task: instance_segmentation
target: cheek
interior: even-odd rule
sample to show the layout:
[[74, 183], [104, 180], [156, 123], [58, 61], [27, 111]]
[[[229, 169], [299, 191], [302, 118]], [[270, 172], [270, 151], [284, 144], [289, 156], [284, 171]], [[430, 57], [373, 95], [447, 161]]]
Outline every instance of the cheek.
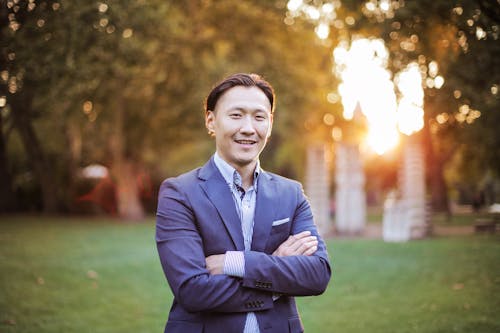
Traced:
[[261, 137], [269, 137], [269, 136], [271, 133], [271, 128], [270, 124], [265, 125], [261, 126], [260, 127], [258, 131]]

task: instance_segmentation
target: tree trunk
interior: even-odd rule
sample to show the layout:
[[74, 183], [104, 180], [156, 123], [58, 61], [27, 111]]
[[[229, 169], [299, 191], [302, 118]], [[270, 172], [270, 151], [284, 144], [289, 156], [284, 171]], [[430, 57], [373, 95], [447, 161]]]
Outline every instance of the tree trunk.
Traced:
[[424, 126], [422, 133], [423, 137], [423, 141], [426, 153], [427, 174], [431, 199], [432, 210], [436, 212], [446, 212], [449, 216], [450, 212], [448, 198], [448, 191], [444, 176], [444, 162], [447, 160], [442, 156], [438, 156], [435, 151], [432, 141], [431, 133], [429, 127], [429, 123], [427, 120], [426, 126]]
[[80, 130], [76, 124], [69, 119], [65, 124], [63, 128], [68, 149], [65, 151], [66, 155], [67, 168], [66, 173], [67, 177], [66, 184], [66, 203], [67, 209], [71, 212], [75, 212], [75, 203], [77, 195], [76, 184], [78, 169], [81, 158], [82, 140]]
[[124, 118], [124, 102], [122, 97], [117, 97], [115, 108], [109, 111], [113, 112], [114, 120], [112, 133], [110, 137], [109, 145], [111, 153], [111, 172], [116, 185], [117, 212], [120, 217], [127, 220], [139, 220], [144, 218], [144, 211], [142, 203], [140, 200], [140, 193], [137, 178], [137, 174], [135, 171], [135, 164], [131, 159], [126, 156], [125, 147]]
[[133, 162], [129, 160], [122, 160], [120, 163], [115, 163], [111, 170], [115, 179], [117, 204], [117, 210], [120, 217], [127, 220], [140, 220], [144, 218], [144, 210], [140, 200], [140, 196], [136, 174]]
[[447, 186], [443, 176], [443, 172], [444, 166], [441, 159], [437, 158], [428, 166], [429, 170], [429, 184], [431, 192], [431, 204], [434, 211], [439, 212], [446, 212], [449, 216], [450, 212], [448, 198]]
[[57, 186], [53, 172], [48, 162], [32, 124], [31, 113], [32, 95], [25, 84], [24, 91], [12, 95], [9, 101], [12, 108], [12, 115], [15, 127], [19, 134], [33, 169], [35, 176], [39, 183], [42, 196], [43, 210], [44, 213], [55, 213], [58, 211]]
[[0, 213], [5, 213], [14, 211], [16, 208], [16, 202], [13, 190], [12, 189], [12, 178], [10, 173], [8, 169], [8, 161], [6, 149], [6, 141], [4, 136], [3, 127], [3, 119], [0, 114]]

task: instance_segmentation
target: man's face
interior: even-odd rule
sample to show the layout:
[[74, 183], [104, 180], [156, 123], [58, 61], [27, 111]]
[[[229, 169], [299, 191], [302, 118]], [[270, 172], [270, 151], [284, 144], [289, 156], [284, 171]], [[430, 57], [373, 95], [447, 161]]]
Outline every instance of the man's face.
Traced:
[[207, 129], [215, 134], [216, 145], [217, 151], [224, 160], [237, 169], [247, 166], [256, 162], [267, 141], [271, 133], [273, 118], [271, 112], [271, 106], [267, 97], [259, 88], [255, 87], [236, 86], [226, 91], [218, 100], [214, 110], [206, 112], [206, 125]]

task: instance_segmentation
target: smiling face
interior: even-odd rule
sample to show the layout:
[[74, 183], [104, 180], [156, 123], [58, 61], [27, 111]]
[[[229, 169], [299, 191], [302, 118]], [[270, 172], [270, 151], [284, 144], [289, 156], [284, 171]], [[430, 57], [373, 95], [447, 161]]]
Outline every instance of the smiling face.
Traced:
[[216, 147], [217, 151], [221, 158], [238, 170], [249, 168], [254, 169], [259, 156], [265, 145], [271, 133], [273, 119], [271, 111], [271, 105], [266, 95], [257, 87], [236, 86], [226, 91], [218, 100], [213, 111], [207, 111], [205, 120], [207, 129], [215, 135]]

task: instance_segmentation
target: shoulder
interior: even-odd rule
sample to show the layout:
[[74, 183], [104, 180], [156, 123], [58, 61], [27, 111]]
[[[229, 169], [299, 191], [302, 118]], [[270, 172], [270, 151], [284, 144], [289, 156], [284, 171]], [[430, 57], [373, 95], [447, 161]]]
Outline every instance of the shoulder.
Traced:
[[272, 182], [276, 183], [280, 188], [285, 189], [291, 189], [298, 190], [302, 191], [302, 185], [299, 181], [282, 176], [271, 172], [265, 171], [264, 170], [264, 175], [269, 178]]
[[189, 188], [189, 187], [193, 186], [199, 182], [199, 177], [198, 177], [201, 167], [200, 167], [187, 172], [174, 177], [170, 177], [164, 180], [161, 185], [160, 189], [160, 193], [169, 189], [171, 190], [182, 191]]

